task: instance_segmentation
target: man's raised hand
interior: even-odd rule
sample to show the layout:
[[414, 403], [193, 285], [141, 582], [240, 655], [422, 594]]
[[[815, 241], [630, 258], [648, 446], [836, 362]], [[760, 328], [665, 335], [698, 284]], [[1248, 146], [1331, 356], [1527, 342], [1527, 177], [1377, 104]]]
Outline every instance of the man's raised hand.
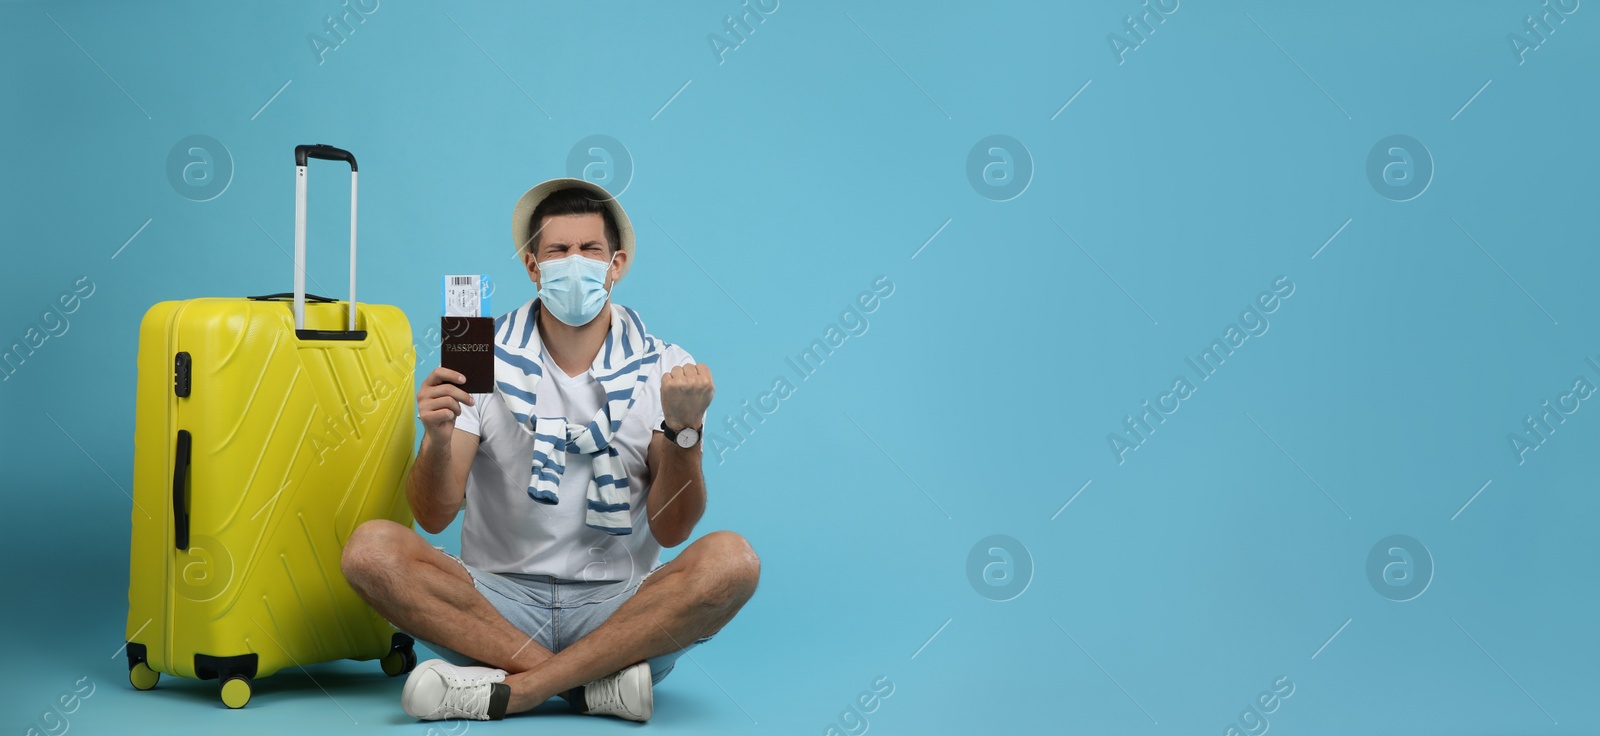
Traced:
[[664, 419], [667, 426], [675, 431], [687, 427], [699, 427], [713, 397], [714, 387], [711, 370], [703, 364], [690, 363], [676, 367], [661, 376], [661, 400]]
[[457, 385], [465, 382], [465, 376], [456, 371], [440, 367], [433, 370], [424, 380], [417, 394], [418, 417], [423, 423], [426, 436], [448, 448], [453, 435], [454, 419], [462, 413], [461, 404], [474, 405], [474, 399]]

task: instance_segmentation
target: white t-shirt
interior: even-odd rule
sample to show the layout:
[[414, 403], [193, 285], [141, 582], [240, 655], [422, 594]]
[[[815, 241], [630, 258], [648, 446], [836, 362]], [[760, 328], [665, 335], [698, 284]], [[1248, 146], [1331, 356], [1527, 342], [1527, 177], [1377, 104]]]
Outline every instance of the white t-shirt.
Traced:
[[[665, 344], [662, 359], [649, 369], [648, 378], [613, 439], [628, 476], [634, 533], [614, 537], [585, 525], [586, 493], [592, 474], [592, 457], [569, 451], [555, 506], [538, 503], [527, 495], [534, 439], [518, 424], [497, 393], [473, 394], [474, 406], [463, 405], [454, 427], [481, 438], [468, 476], [461, 545], [463, 561], [488, 572], [549, 575], [562, 580], [613, 581], [631, 580], [656, 566], [661, 548], [648, 526], [646, 500], [651, 480], [647, 463], [648, 445], [663, 419], [660, 397], [661, 373], [694, 361], [691, 355], [677, 345]], [[588, 370], [576, 377], [569, 376], [544, 352], [540, 353], [545, 374], [536, 387], [540, 415], [565, 417], [570, 421], [588, 422], [599, 410], [605, 391]]]

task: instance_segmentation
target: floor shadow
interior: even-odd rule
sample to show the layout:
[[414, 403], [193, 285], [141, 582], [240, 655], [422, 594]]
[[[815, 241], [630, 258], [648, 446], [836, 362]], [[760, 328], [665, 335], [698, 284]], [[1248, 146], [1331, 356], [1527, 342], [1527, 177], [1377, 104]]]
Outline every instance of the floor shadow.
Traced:
[[[390, 700], [397, 706], [404, 677], [389, 677], [379, 670], [376, 662], [342, 662], [335, 665], [311, 665], [304, 669], [293, 667], [251, 681], [252, 695], [247, 707], [253, 709], [273, 707], [280, 704], [294, 703], [310, 698], [330, 697], [336, 704], [348, 698], [366, 705], [378, 700]], [[199, 680], [163, 675], [157, 686], [149, 695], [213, 705], [225, 709], [220, 698], [220, 682], [216, 680]], [[365, 673], [344, 668], [369, 665], [375, 672]]]

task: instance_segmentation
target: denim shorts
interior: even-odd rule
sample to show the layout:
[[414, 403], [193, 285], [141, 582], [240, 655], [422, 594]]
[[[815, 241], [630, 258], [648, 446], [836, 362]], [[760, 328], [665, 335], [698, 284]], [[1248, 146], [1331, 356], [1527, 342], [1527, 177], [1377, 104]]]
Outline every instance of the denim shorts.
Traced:
[[[550, 576], [487, 572], [466, 564], [454, 555], [450, 555], [470, 573], [477, 589], [509, 623], [530, 636], [538, 644], [553, 653], [559, 652], [595, 630], [638, 590], [639, 585], [661, 566], [654, 568], [635, 581], [610, 582], [559, 581]], [[649, 658], [653, 684], [658, 683], [670, 673], [681, 655], [713, 638], [706, 637], [688, 643], [683, 649]], [[459, 665], [479, 665], [484, 664], [435, 642], [419, 640], [448, 662]]]

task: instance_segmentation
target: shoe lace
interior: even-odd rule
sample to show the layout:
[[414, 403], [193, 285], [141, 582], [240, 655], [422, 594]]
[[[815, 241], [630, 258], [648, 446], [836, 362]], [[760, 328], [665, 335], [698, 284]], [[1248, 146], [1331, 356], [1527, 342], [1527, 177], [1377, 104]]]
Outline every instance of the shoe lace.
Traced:
[[487, 714], [493, 684], [486, 678], [467, 678], [451, 675], [445, 675], [447, 690], [441, 706], [451, 717], [481, 719]]
[[606, 677], [591, 683], [584, 689], [584, 700], [589, 711], [613, 712], [626, 710], [620, 693], [620, 674]]

